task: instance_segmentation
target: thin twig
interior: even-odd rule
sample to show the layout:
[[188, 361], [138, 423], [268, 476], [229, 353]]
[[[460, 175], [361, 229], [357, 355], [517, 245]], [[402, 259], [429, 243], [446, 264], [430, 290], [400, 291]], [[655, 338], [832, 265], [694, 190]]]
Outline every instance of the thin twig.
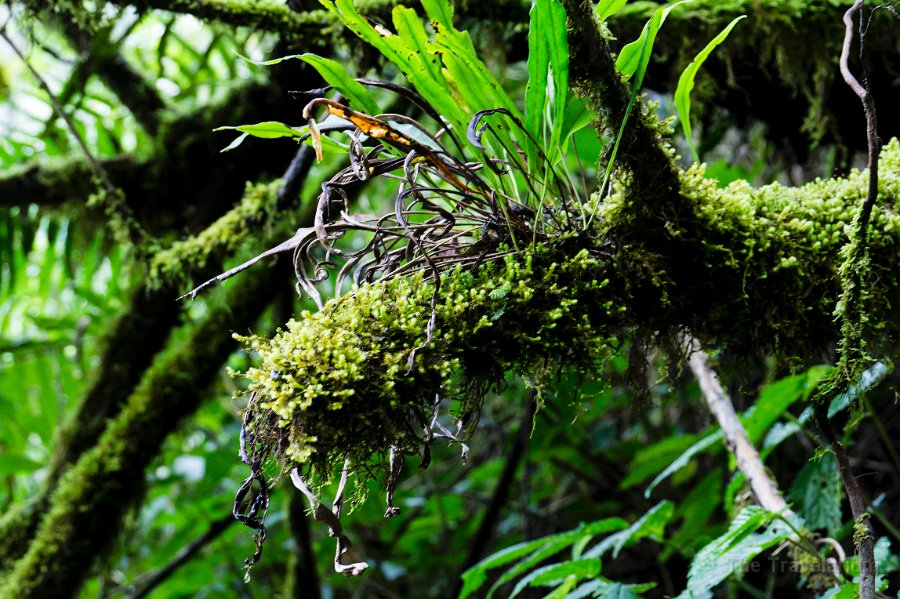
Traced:
[[864, 247], [866, 242], [867, 234], [867, 229], [878, 192], [878, 161], [880, 146], [880, 141], [877, 134], [877, 116], [874, 99], [868, 88], [868, 84], [862, 85], [851, 72], [849, 66], [849, 57], [854, 35], [854, 15], [862, 9], [865, 0], [857, 0], [845, 14], [843, 20], [845, 27], [845, 35], [840, 60], [840, 71], [846, 83], [860, 99], [863, 105], [866, 121], [868, 152], [869, 183], [867, 197], [860, 210], [857, 227], [859, 243]]
[[[861, 84], [849, 69], [849, 58], [854, 36], [854, 16], [863, 9], [864, 0], [857, 0], [844, 15], [845, 34], [840, 59], [840, 71], [845, 81], [862, 102], [866, 120], [868, 156], [869, 182], [867, 196], [858, 213], [851, 239], [850, 252], [847, 258], [849, 268], [842, 283], [844, 289], [843, 308], [841, 312], [842, 324], [841, 361], [845, 364], [852, 364], [855, 359], [862, 356], [861, 328], [863, 317], [860, 304], [862, 296], [864, 257], [867, 250], [867, 233], [872, 211], [878, 195], [878, 163], [880, 144], [877, 133], [877, 118], [874, 100], [867, 83]], [[859, 595], [861, 599], [873, 599], [876, 595], [876, 567], [874, 553], [874, 531], [859, 484], [852, 472], [849, 458], [835, 431], [829, 431], [832, 449], [837, 457], [841, 479], [847, 494], [856, 524], [854, 540], [859, 558], [860, 574]], [[860, 35], [860, 56], [863, 51], [863, 41]], [[864, 19], [860, 16], [860, 29]]]
[[876, 565], [874, 555], [874, 546], [875, 542], [874, 529], [867, 508], [867, 504], [857, 480], [853, 473], [848, 456], [844, 448], [839, 442], [834, 442], [832, 447], [838, 462], [840, 476], [848, 497], [852, 513], [855, 519], [854, 540], [859, 558], [860, 577], [859, 588], [859, 599], [874, 599], [876, 595]]
[[29, 60], [8, 35], [5, 26], [0, 31], [0, 35], [22, 62], [48, 96], [55, 110], [75, 139], [88, 162], [94, 175], [101, 181], [105, 189], [110, 193], [116, 193], [116, 187], [113, 185], [99, 161], [95, 158], [83, 140], [73, 122], [49, 87], [46, 81], [31, 64]]
[[167, 565], [154, 572], [146, 573], [138, 577], [132, 585], [133, 591], [127, 596], [131, 599], [141, 599], [145, 597], [154, 589], [170, 577], [180, 568], [199, 554], [200, 550], [220, 536], [236, 521], [230, 513], [225, 516], [212, 522], [206, 532], [183, 548]]
[[127, 204], [123, 201], [121, 193], [112, 182], [103, 166], [90, 151], [71, 118], [67, 113], [45, 80], [32, 65], [25, 55], [8, 35], [5, 23], [0, 30], [0, 35], [23, 63], [47, 95], [55, 111], [62, 120], [74, 138], [85, 157], [93, 174], [100, 182], [107, 195], [105, 199], [107, 206], [110, 215], [118, 213], [131, 241], [137, 244], [146, 238], [146, 234], [139, 226]]
[[709, 357], [702, 349], [698, 341], [692, 337], [686, 336], [689, 353], [689, 365], [699, 384], [703, 396], [711, 412], [719, 423], [725, 437], [726, 445], [736, 459], [738, 469], [743, 473], [749, 484], [752, 494], [759, 505], [768, 511], [786, 516], [793, 513], [788, 507], [775, 482], [767, 474], [758, 453], [752, 444], [730, 400], [709, 363]]

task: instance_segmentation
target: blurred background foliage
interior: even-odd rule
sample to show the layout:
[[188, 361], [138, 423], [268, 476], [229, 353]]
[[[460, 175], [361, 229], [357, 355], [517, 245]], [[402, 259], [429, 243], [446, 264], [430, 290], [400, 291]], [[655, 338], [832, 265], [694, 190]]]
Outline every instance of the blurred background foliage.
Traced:
[[[286, 484], [275, 493], [265, 519], [270, 533], [263, 558], [244, 583], [243, 561], [253, 550], [250, 532], [230, 518], [233, 494], [248, 473], [237, 457], [243, 384], [225, 369], [245, 370], [253, 359], [235, 347], [214, 380], [195, 389], [204, 398], [197, 412], [174, 429], [147, 468], [144, 496], [131, 506], [113, 545], [94, 564], [80, 597], [446, 597], [460, 591], [463, 571], [496, 550], [610, 516], [633, 523], [664, 499], [673, 502], [664, 534], [637, 535], [616, 559], [604, 558], [603, 576], [624, 583], [658, 583], [646, 596], [674, 595], [684, 588], [689, 561], [702, 546], [725, 531], [732, 517], [748, 499], [720, 442], [686, 454], [713, 431], [695, 382], [663, 353], [646, 355], [625, 344], [605, 367], [603, 381], [580, 381], [564, 373], [543, 399], [532, 429], [526, 414], [529, 390], [517, 379], [488, 396], [465, 466], [454, 447], [438, 447], [428, 470], [407, 467], [397, 493], [402, 515], [385, 521], [379, 495], [344, 519], [348, 532], [372, 567], [364, 577], [348, 579], [329, 572], [335, 546], [323, 527], [307, 519], [302, 499]], [[201, 191], [217, 180], [257, 182], [283, 174], [296, 150], [290, 141], [249, 140], [229, 154], [218, 154], [232, 139], [210, 128], [271, 119], [300, 125], [300, 104], [286, 92], [319, 86], [314, 74], [297, 63], [264, 69], [245, 62], [316, 49], [343, 62], [359, 76], [397, 77], [395, 72], [312, 9], [292, 29], [273, 26], [291, 12], [279, 3], [248, 2], [246, 13], [216, 12], [215, 3], [175, 3], [174, 11], [159, 10], [154, 2], [100, 2], [71, 13], [15, 3], [0, 7], [0, 22], [53, 92], [88, 148], [126, 188], [126, 201], [163, 245], [198, 231], [241, 199], [243, 184], [212, 198]], [[101, 212], [87, 205], [85, 174], [70, 167], [82, 158], [68, 125], [55, 114], [50, 98], [8, 46], [0, 42], [0, 512], [11, 512], [45, 484], [62, 424], [76, 415], [81, 397], [99, 369], [118, 368], [102, 341], [121, 313], [134, 309], [131, 292], [145, 281], [144, 256], [117, 240]], [[823, 110], [817, 99], [746, 61], [758, 49], [738, 47], [710, 60], [710, 73], [699, 78], [699, 147], [708, 169], [723, 185], [733, 180], [798, 182], [843, 171], [861, 160], [859, 140], [802, 137], [800, 121], [784, 132], [780, 114], [739, 113], [741, 104], [724, 99], [739, 93], [750, 101], [773, 91], [728, 83], [732, 74], [784, 83], [767, 102]], [[763, 355], [754, 364], [736, 363], [726, 353], [716, 357], [739, 411], [755, 408], [765, 422], [757, 438], [769, 466], [806, 519], [849, 547], [852, 523], [830, 460], [811, 461], [817, 447], [802, 424], [803, 402], [823, 367], [788, 377]], [[853, 448], [887, 542], [899, 547], [900, 463], [897, 453], [900, 425], [892, 374], [868, 398], [870, 408]], [[515, 98], [524, 95], [523, 33], [528, 8], [512, 1], [496, 9], [459, 8], [489, 66]], [[693, 27], [686, 7], [678, 15], [644, 84], [663, 117], [673, 116], [671, 67], [686, 53], [683, 30]], [[800, 578], [764, 572], [730, 579], [723, 588], [732, 596], [774, 597], [796, 589]], [[282, 286], [251, 330], [266, 335], [301, 308], [286, 270]], [[777, 18], [747, 25], [745, 30], [805, 31], [796, 20], [808, 14], [840, 23], [829, 3], [802, 2]], [[179, 306], [168, 342], [172, 347], [224, 297], [219, 289]], [[279, 221], [297, 222], [338, 161], [331, 159], [312, 171]], [[624, 40], [633, 39], [653, 3], [635, 2], [609, 25]], [[173, 180], [142, 180], [152, 171], [116, 170], [115, 164], [161, 163], [179, 159]], [[874, 31], [871, 52], [896, 68], [900, 36]], [[590, 180], [602, 148], [594, 135], [576, 139], [584, 176]], [[227, 267], [266, 248], [250, 234], [236, 254], [217, 257]], [[385, 195], [376, 184], [359, 200], [372, 212], [384, 211]], [[872, 69], [871, 77], [894, 86], [882, 105], [898, 100], [897, 73]], [[674, 462], [678, 466], [649, 491], [647, 486]], [[738, 1], [717, 23], [748, 9]], [[837, 55], [825, 48], [821, 59], [834, 66]], [[153, 300], [176, 304], [174, 290]], [[682, 155], [690, 156], [683, 141], [672, 138]], [[386, 3], [372, 2], [375, 18]], [[210, 205], [187, 205], [193, 197]]]

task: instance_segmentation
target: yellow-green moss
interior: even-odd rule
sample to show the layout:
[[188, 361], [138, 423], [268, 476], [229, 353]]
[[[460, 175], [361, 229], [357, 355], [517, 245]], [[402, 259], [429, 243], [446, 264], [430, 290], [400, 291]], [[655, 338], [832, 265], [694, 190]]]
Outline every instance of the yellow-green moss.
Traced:
[[[679, 210], [657, 215], [643, 213], [620, 197], [608, 204], [603, 215], [620, 244], [620, 259], [637, 303], [634, 307], [655, 330], [684, 325], [707, 338], [708, 342], [750, 354], [774, 350], [783, 358], [815, 360], [841, 337], [834, 314], [840, 294], [840, 271], [850, 226], [866, 193], [868, 173], [854, 171], [845, 178], [815, 181], [797, 188], [775, 184], [755, 189], [745, 182], [736, 182], [724, 189], [704, 177], [702, 168], [693, 168], [682, 175], [683, 204]], [[900, 178], [900, 144], [895, 138], [882, 151], [879, 200], [870, 225], [869, 254], [873, 270], [872, 293], [866, 296], [868, 312], [882, 315], [866, 324], [868, 339], [896, 333], [896, 324], [886, 323], [885, 318], [900, 302], [900, 282], [888, 273], [898, 261]]]
[[422, 423], [427, 422], [436, 395], [459, 400], [459, 416], [472, 416], [489, 384], [501, 381], [506, 371], [532, 372], [539, 364], [568, 362], [586, 366], [608, 354], [608, 327], [618, 314], [605, 275], [609, 262], [584, 249], [572, 257], [546, 248], [480, 267], [473, 272], [459, 268], [442, 274], [433, 341], [416, 352], [411, 371], [407, 374], [410, 352], [425, 343], [433, 285], [420, 275], [364, 286], [328, 303], [319, 313], [304, 313], [271, 339], [251, 338], [249, 343], [261, 356], [262, 364], [246, 373], [258, 398], [251, 408], [258, 416], [259, 439], [267, 438], [287, 464], [307, 466], [327, 478], [331, 468], [348, 456], [359, 466], [394, 446], [410, 452], [421, 446]]

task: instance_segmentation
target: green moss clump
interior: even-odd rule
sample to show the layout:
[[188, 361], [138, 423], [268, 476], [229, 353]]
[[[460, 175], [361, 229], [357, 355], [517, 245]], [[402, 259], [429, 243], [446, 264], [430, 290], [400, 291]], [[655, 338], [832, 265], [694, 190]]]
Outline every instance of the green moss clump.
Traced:
[[[868, 182], [868, 171], [854, 171], [844, 178], [815, 181], [797, 188], [774, 184], [755, 189], [741, 180], [721, 189], [714, 180], [705, 179], [702, 168], [692, 168], [682, 175], [682, 207], [657, 214], [632, 204], [642, 200], [615, 197], [602, 214], [619, 246], [619, 263], [635, 304], [629, 306], [650, 331], [665, 331], [684, 326], [711, 346], [726, 346], [740, 356], [774, 352], [783, 363], [800, 365], [801, 361], [831, 360], [830, 354], [842, 333], [834, 315], [841, 292], [840, 270], [852, 223], [865, 196]], [[864, 311], [871, 315], [863, 335], [877, 346], [896, 337], [898, 325], [892, 317], [900, 303], [900, 282], [890, 273], [900, 258], [900, 214], [900, 143], [895, 138], [882, 149], [879, 199], [872, 216], [868, 244], [871, 273], [864, 299]]]
[[[358, 470], [392, 446], [411, 453], [422, 446], [422, 429], [429, 420], [436, 395], [458, 401], [456, 415], [465, 420], [474, 416], [487, 389], [511, 370], [529, 375], [544, 365], [568, 363], [586, 367], [608, 355], [610, 328], [620, 310], [611, 298], [607, 276], [611, 261], [586, 248], [568, 257], [559, 247], [536, 249], [470, 270], [457, 268], [442, 275], [435, 313], [434, 340], [425, 345], [434, 284], [421, 274], [363, 286], [338, 299], [331, 300], [319, 313], [305, 312], [270, 339], [255, 337], [247, 340], [261, 356], [262, 364], [246, 373], [256, 398], [251, 404], [257, 441], [268, 444], [288, 467], [299, 466], [325, 480], [347, 456]], [[409, 373], [410, 351], [417, 348]]]

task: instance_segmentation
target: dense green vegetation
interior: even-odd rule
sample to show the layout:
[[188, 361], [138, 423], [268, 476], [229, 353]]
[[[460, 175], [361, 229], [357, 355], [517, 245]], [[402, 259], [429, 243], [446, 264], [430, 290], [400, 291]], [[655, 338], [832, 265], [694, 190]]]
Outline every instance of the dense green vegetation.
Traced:
[[868, 143], [862, 105], [838, 73], [847, 6], [839, 2], [649, 2], [550, 0], [499, 3], [195, 0], [171, 3], [117, 1], [104, 4], [15, 2], [0, 9], [0, 478], [0, 596], [537, 597], [870, 596], [900, 592], [900, 424], [891, 362], [898, 349], [900, 158], [896, 105], [900, 39], [894, 9], [864, 9], [865, 41], [848, 63], [877, 101], [882, 148]]

